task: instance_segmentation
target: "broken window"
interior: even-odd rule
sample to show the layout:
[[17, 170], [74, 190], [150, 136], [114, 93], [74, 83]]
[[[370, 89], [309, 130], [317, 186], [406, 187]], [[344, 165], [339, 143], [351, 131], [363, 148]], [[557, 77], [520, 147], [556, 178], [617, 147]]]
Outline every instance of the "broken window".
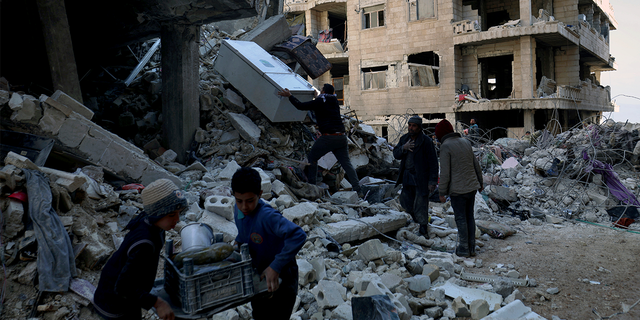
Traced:
[[382, 67], [378, 67], [364, 68], [362, 69], [364, 82], [363, 90], [372, 89], [382, 89], [386, 88], [386, 75], [388, 67], [384, 66]]
[[408, 0], [409, 12], [409, 21], [413, 21], [430, 18], [434, 18], [435, 16], [436, 9], [434, 0]]
[[411, 74], [410, 81], [410, 86], [424, 86], [422, 87], [437, 86], [439, 83], [439, 56], [431, 51], [410, 55], [409, 54], [408, 63]]
[[384, 5], [378, 5], [370, 7], [363, 9], [363, 29], [366, 29], [384, 26]]
[[490, 99], [510, 98], [513, 87], [513, 68], [512, 64], [513, 60], [513, 55], [506, 55], [502, 56], [498, 56], [478, 59], [479, 67], [479, 71], [481, 79], [481, 96]]

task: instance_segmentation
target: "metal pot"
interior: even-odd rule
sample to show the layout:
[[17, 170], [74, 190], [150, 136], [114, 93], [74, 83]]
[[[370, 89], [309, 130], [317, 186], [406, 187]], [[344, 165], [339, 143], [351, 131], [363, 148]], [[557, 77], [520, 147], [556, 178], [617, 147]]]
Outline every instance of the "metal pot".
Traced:
[[182, 240], [182, 252], [192, 249], [203, 249], [208, 247], [212, 244], [214, 237], [213, 231], [211, 227], [204, 223], [191, 223], [182, 228], [180, 233]]

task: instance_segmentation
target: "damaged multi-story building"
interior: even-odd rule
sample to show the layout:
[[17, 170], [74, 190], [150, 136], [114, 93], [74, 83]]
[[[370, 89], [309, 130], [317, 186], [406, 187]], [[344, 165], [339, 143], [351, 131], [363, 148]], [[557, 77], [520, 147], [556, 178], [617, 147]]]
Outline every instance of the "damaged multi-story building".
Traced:
[[[393, 140], [405, 114], [419, 114], [432, 123], [444, 118], [466, 125], [473, 117], [494, 139], [503, 136], [518, 137], [526, 132], [547, 128], [553, 130], [570, 128], [582, 122], [597, 122], [602, 113], [613, 111], [616, 107], [611, 101], [611, 89], [600, 85], [601, 72], [616, 70], [615, 60], [610, 54], [610, 32], [618, 27], [611, 4], [606, 0], [326, 0], [317, 1], [287, 0], [284, 8], [291, 20], [304, 18], [305, 34], [320, 38], [318, 47], [333, 65], [333, 69], [314, 81], [333, 83], [345, 106], [356, 112], [359, 118], [374, 126], [379, 134]], [[471, 100], [456, 101], [466, 91]]]

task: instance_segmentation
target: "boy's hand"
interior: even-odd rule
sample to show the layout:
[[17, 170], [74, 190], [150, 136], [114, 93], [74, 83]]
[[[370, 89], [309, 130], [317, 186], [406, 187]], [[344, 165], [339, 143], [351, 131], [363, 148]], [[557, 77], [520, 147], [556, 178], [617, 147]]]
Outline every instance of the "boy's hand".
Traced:
[[268, 290], [269, 292], [273, 292], [277, 290], [279, 287], [279, 274], [270, 267], [267, 267], [263, 272], [261, 276], [261, 280], [265, 278], [266, 278]]
[[159, 297], [158, 297], [154, 305], [154, 307], [156, 310], [158, 317], [163, 320], [173, 320], [175, 319], [175, 315], [173, 311], [169, 305], [166, 301]]

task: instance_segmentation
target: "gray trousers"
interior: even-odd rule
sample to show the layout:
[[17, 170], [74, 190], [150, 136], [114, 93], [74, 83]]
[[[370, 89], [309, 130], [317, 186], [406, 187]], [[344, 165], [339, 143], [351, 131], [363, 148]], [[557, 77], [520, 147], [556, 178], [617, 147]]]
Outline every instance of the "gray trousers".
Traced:
[[407, 186], [403, 185], [402, 191], [400, 197], [400, 205], [404, 208], [406, 212], [410, 214], [415, 222], [426, 228], [429, 222], [428, 208], [429, 202], [429, 195], [421, 196], [417, 191], [417, 186]]
[[347, 137], [343, 135], [331, 136], [333, 135], [327, 135], [325, 136], [320, 136], [315, 142], [308, 155], [308, 160], [310, 164], [308, 171], [308, 177], [309, 183], [314, 184], [316, 183], [317, 171], [317, 161], [322, 157], [329, 152], [332, 152], [346, 173], [347, 179], [352, 186], [353, 190], [359, 192], [360, 190], [359, 180], [355, 170], [349, 159]]

